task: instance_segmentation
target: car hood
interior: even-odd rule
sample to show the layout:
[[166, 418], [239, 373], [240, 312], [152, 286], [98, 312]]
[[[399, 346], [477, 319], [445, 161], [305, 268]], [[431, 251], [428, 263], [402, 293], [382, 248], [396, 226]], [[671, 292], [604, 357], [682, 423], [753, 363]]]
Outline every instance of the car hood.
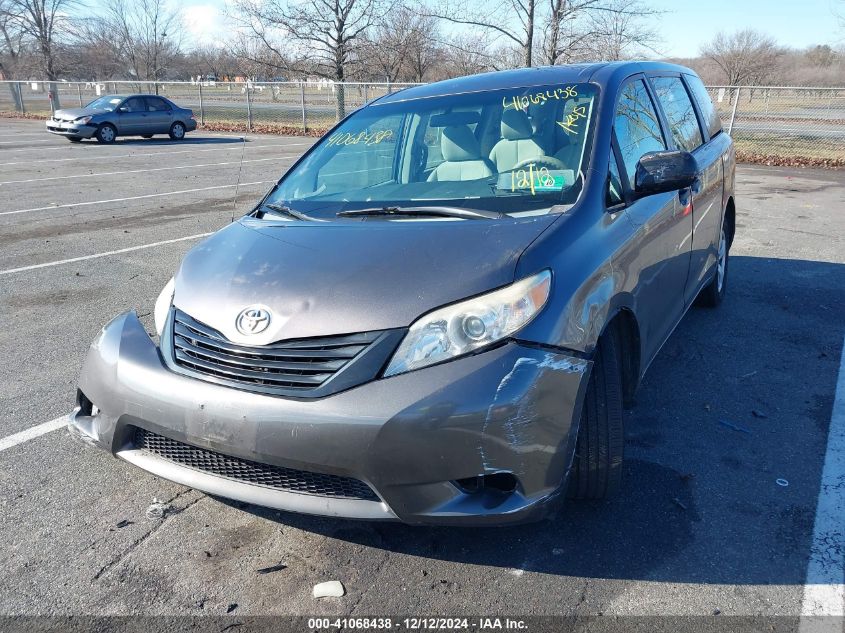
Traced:
[[[260, 345], [282, 340], [406, 327], [427, 311], [513, 282], [517, 260], [527, 246], [559, 217], [554, 214], [516, 219], [441, 221], [388, 221], [384, 220], [274, 223], [250, 219], [231, 224], [192, 249], [184, 259], [175, 279], [174, 306], [238, 343]], [[262, 333], [246, 336], [238, 332], [234, 322], [241, 311], [256, 304], [271, 311], [271, 325]]]
[[87, 108], [72, 108], [70, 109], [62, 109], [55, 111], [53, 118], [65, 120], [73, 120], [82, 116], [91, 116], [107, 111], [103, 109]]

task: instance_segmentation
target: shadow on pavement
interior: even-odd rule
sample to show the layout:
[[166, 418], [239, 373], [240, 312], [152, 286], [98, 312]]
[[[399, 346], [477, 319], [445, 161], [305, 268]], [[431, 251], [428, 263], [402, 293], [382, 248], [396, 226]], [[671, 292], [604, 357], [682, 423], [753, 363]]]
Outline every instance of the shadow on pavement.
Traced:
[[513, 527], [476, 529], [404, 526], [400, 524], [358, 522], [303, 516], [223, 501], [261, 517], [332, 538], [417, 557], [524, 570], [564, 576], [721, 584], [803, 584], [845, 326], [845, 264], [737, 256], [731, 258], [728, 297], [719, 310], [692, 308], [655, 360], [627, 417], [625, 477], [621, 494], [606, 502], [567, 502], [556, 517], [539, 523]]

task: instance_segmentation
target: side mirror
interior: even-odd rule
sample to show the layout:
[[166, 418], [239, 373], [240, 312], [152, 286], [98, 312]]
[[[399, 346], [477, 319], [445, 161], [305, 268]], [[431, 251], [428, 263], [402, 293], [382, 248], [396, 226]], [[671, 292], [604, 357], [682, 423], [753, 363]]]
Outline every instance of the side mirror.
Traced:
[[696, 160], [690, 152], [670, 150], [647, 153], [641, 157], [636, 166], [634, 191], [637, 198], [664, 192], [677, 191], [692, 186], [698, 177], [698, 168]]

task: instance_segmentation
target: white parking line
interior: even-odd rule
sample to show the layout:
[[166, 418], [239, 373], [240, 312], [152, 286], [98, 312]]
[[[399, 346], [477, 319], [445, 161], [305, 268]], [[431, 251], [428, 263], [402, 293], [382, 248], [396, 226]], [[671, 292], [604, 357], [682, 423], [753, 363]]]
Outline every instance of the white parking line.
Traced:
[[275, 181], [254, 181], [240, 184], [234, 183], [222, 185], [166, 192], [113, 199], [81, 202], [47, 206], [42, 207], [0, 212], [0, 216], [56, 209], [73, 208], [85, 206], [152, 198], [213, 190], [237, 187], [243, 187], [262, 184], [267, 184]]
[[208, 232], [146, 244], [105, 252], [39, 264], [4, 270], [0, 270], [0, 275], [4, 275], [9, 274], [62, 265], [86, 260], [100, 258], [130, 252], [151, 248], [163, 245], [198, 239], [211, 235], [213, 233]]
[[1, 439], [0, 440], [0, 452], [53, 431], [63, 428], [67, 425], [69, 416], [65, 415], [55, 419], [24, 430]]
[[813, 536], [801, 608], [801, 620], [799, 630], [803, 633], [820, 633], [824, 631], [842, 631], [841, 617], [845, 616], [845, 342], [843, 347], [827, 441], [827, 445], [817, 505]]
[[[55, 139], [41, 139], [39, 140], [31, 140], [25, 141], [28, 143], [46, 143], [51, 142]], [[0, 141], [0, 145], [16, 144], [20, 144], [20, 141]]]
[[[108, 159], [124, 158], [142, 158], [151, 157], [162, 155], [166, 156], [190, 153], [201, 153], [223, 151], [241, 150], [241, 144], [234, 144], [222, 147], [205, 149], [152, 152], [142, 152], [112, 155], [107, 156]], [[82, 156], [66, 158], [50, 159], [37, 159], [22, 161], [0, 162], [0, 166], [7, 166], [49, 163], [94, 160], [103, 162], [104, 156], [99, 154], [95, 154], [90, 156]], [[259, 149], [275, 147], [283, 148], [306, 145], [310, 145], [310, 143], [273, 143], [275, 144], [254, 145], [246, 144], [247, 149]]]
[[64, 179], [74, 179], [90, 177], [132, 174], [183, 169], [200, 168], [211, 167], [270, 161], [278, 161], [280, 162], [294, 158], [290, 156], [275, 156], [263, 158], [238, 161], [230, 161], [206, 164], [184, 165], [120, 171], [57, 176], [51, 177], [43, 177], [30, 179], [7, 181], [0, 182], [0, 186], [12, 184], [22, 184], [26, 183], [50, 181]]

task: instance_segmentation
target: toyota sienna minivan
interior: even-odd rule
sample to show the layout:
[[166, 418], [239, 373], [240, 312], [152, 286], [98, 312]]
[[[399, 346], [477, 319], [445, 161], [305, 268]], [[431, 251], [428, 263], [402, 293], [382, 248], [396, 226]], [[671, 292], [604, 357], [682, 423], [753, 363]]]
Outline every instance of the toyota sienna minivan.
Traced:
[[285, 510], [342, 517], [445, 524], [500, 524], [541, 518], [566, 497], [601, 499], [619, 487], [623, 454], [623, 412], [653, 358], [693, 302], [717, 306], [725, 295], [729, 252], [735, 229], [734, 149], [700, 79], [687, 68], [655, 62], [622, 62], [526, 69], [470, 76], [402, 90], [377, 99], [349, 115], [304, 154], [247, 214], [193, 247], [154, 305], [156, 335], [147, 332], [133, 311], [118, 315], [96, 336], [84, 364], [70, 428], [82, 438], [156, 475], [216, 495]]

